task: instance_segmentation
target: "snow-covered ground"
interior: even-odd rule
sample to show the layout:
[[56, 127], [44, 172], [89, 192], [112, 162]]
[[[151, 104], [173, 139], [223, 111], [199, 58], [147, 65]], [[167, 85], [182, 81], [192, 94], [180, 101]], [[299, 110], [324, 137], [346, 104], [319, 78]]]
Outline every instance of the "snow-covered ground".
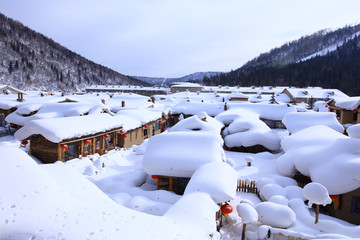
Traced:
[[[151, 239], [240, 239], [242, 227], [241, 219], [234, 210], [224, 222], [219, 234], [215, 230], [214, 212], [219, 208], [206, 194], [198, 193], [187, 194], [183, 197], [164, 190], [156, 190], [156, 183], [142, 168], [143, 148], [146, 144], [126, 150], [113, 151], [101, 156], [95, 155], [80, 159], [75, 159], [64, 163], [58, 162], [54, 164], [38, 164], [20, 147], [20, 143], [11, 136], [0, 138], [0, 177], [1, 181], [0, 192], [0, 239]], [[308, 210], [301, 199], [297, 198], [290, 199], [285, 190], [285, 201], [296, 215], [296, 219], [289, 229], [272, 228], [272, 233], [279, 232], [305, 238], [319, 237], [336, 238], [355, 237], [359, 232], [359, 228], [347, 223], [321, 214], [318, 226], [313, 223], [313, 212]], [[238, 178], [253, 180], [282, 185], [280, 189], [288, 189], [294, 182], [280, 175], [275, 163], [280, 154], [262, 153], [254, 154], [225, 151], [227, 157], [238, 174]], [[262, 202], [256, 194], [238, 192], [236, 198], [229, 203], [235, 207], [244, 201], [256, 206]], [[247, 236], [251, 239], [257, 239], [266, 230], [257, 222], [247, 227]], [[248, 167], [245, 158], [253, 157], [252, 166]], [[276, 216], [272, 216], [275, 222]]]

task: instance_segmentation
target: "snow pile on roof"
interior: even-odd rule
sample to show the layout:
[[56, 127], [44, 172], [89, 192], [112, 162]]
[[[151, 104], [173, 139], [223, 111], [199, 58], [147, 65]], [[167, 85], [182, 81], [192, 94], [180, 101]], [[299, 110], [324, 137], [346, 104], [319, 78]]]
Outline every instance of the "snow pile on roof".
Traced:
[[278, 104], [256, 103], [251, 103], [243, 102], [245, 103], [233, 102], [228, 102], [228, 109], [238, 108], [241, 109], [250, 111], [258, 114], [260, 119], [261, 118], [272, 120], [282, 120], [285, 115], [286, 114], [290, 112], [296, 112], [296, 107], [292, 105], [284, 104]]
[[225, 158], [223, 148], [222, 149], [223, 142], [219, 134], [203, 132], [205, 133], [195, 132], [167, 132], [162, 134], [153, 136], [149, 139], [147, 148], [144, 155], [143, 162], [143, 167], [146, 172], [151, 175], [156, 175], [182, 177], [191, 177], [198, 167], [211, 162], [221, 162]]
[[66, 139], [71, 139], [98, 133], [107, 131], [113, 129], [122, 127], [123, 123], [121, 122], [119, 118], [106, 114], [98, 114], [96, 115], [92, 115], [73, 117], [67, 117], [48, 119], [43, 119], [35, 120], [31, 121], [24, 126], [16, 132], [15, 131], [15, 136], [18, 140], [22, 140], [28, 138], [32, 135], [37, 134], [41, 135], [50, 141], [56, 143], [60, 142]]
[[335, 106], [344, 109], [349, 110], [353, 110], [359, 108], [360, 102], [360, 97], [339, 97], [334, 99], [335, 101]]
[[336, 114], [331, 112], [297, 112], [293, 113], [287, 113], [282, 121], [290, 133], [293, 134], [299, 131], [312, 126], [317, 125], [324, 125], [329, 127], [343, 134], [344, 130], [344, 129], [342, 125], [340, 124], [336, 118]]
[[192, 131], [209, 132], [214, 132], [220, 134], [223, 124], [221, 123], [217, 120], [209, 116], [208, 116], [206, 112], [201, 112], [196, 115], [182, 120], [180, 121], [168, 130], [168, 131], [172, 132], [177, 131]]
[[271, 132], [271, 130], [264, 122], [260, 120], [258, 114], [241, 108], [234, 108], [216, 116], [216, 119], [223, 123], [224, 125], [228, 125], [223, 131], [224, 139], [226, 147], [242, 147], [240, 146], [248, 147], [257, 145], [261, 145], [271, 150], [278, 150], [280, 147], [280, 139], [278, 136]]
[[162, 112], [160, 111], [154, 111], [150, 109], [135, 109], [131, 110], [122, 110], [117, 112], [116, 115], [117, 116], [125, 116], [130, 117], [138, 121], [143, 125], [156, 120], [160, 119], [162, 116]]
[[209, 194], [213, 199], [217, 203], [221, 203], [232, 200], [236, 197], [237, 177], [237, 172], [228, 164], [224, 162], [214, 162], [205, 164], [198, 168], [193, 175], [190, 180], [185, 190], [184, 195], [190, 194], [194, 192], [204, 192]]
[[[33, 104], [27, 104], [19, 108], [19, 112], [16, 111], [8, 115], [5, 120], [10, 123], [10, 122], [18, 125], [23, 126], [30, 121], [38, 119], [45, 119], [65, 117], [75, 116], [79, 116], [90, 113], [95, 114], [100, 114], [103, 108], [98, 108], [98, 105], [89, 104], [83, 103], [46, 103], [40, 107], [39, 103], [35, 103]], [[24, 117], [22, 114], [27, 114], [34, 109], [38, 109], [37, 113], [33, 115]], [[90, 111], [94, 109], [97, 111]]]
[[319, 125], [304, 129], [282, 140], [281, 144], [285, 153], [277, 159], [277, 167], [282, 174], [288, 176], [293, 176], [297, 170], [304, 175], [310, 177], [313, 182], [318, 182], [326, 187], [330, 194], [342, 194], [356, 189], [360, 187], [360, 178], [359, 174], [360, 168], [360, 154], [359, 150], [360, 142], [360, 138], [350, 138], [326, 126]]
[[[147, 108], [154, 104], [151, 102], [149, 97], [137, 94], [131, 93], [122, 93], [119, 95], [115, 95], [111, 98], [106, 100], [106, 105], [110, 107], [111, 111], [116, 112], [126, 109], [134, 109]], [[125, 106], [126, 107], [122, 107], [122, 102], [124, 102]]]
[[173, 114], [177, 114], [194, 115], [202, 111], [205, 111], [208, 115], [213, 116], [215, 116], [220, 113], [224, 111], [224, 103], [212, 102], [213, 103], [201, 102], [182, 102], [178, 104], [177, 104], [171, 108]]
[[237, 91], [233, 91], [235, 92], [231, 92], [227, 97], [227, 99], [238, 98], [244, 98], [248, 99], [249, 98], [248, 96]]
[[26, 104], [19, 106], [19, 107], [15, 112], [18, 114], [22, 115], [26, 115], [39, 110], [43, 105], [44, 104], [38, 103], [35, 103], [31, 104]]

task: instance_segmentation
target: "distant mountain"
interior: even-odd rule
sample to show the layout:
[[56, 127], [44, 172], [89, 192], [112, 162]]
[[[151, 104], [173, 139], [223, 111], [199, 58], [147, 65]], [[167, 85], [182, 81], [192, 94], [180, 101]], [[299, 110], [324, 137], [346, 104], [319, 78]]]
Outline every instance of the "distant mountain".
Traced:
[[265, 53], [250, 61], [238, 69], [217, 76], [203, 79], [204, 84], [213, 85], [266, 86], [294, 86], [298, 87], [317, 86], [328, 88], [337, 88], [350, 95], [360, 95], [360, 36], [360, 24], [353, 26], [349, 26], [333, 31], [323, 30], [309, 36], [306, 36]]
[[148, 83], [152, 85], [156, 85], [165, 86], [169, 85], [174, 82], [201, 82], [205, 77], [209, 78], [221, 74], [221, 72], [199, 72], [191, 74], [182, 77], [176, 78], [163, 78], [147, 77], [135, 76], [131, 76], [134, 78]]
[[95, 63], [69, 50], [45, 36], [30, 29], [22, 24], [7, 17], [0, 13], [0, 84], [8, 84], [23, 90], [66, 91], [74, 91], [82, 89], [89, 85], [122, 84], [147, 85], [147, 84], [136, 79], [126, 76], [108, 68]]

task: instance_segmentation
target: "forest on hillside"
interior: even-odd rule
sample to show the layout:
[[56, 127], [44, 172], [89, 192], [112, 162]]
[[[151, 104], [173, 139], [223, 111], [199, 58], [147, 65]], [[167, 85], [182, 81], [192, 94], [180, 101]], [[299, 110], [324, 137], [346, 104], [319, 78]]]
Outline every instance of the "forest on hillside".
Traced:
[[346, 41], [343, 45], [338, 47], [335, 51], [330, 52], [324, 56], [318, 56], [305, 61], [278, 66], [264, 65], [252, 67], [242, 68], [233, 71], [209, 78], [204, 78], [203, 83], [207, 85], [252, 86], [293, 86], [298, 87], [319, 86], [325, 88], [336, 88], [351, 96], [360, 96], [360, 36], [356, 36]]

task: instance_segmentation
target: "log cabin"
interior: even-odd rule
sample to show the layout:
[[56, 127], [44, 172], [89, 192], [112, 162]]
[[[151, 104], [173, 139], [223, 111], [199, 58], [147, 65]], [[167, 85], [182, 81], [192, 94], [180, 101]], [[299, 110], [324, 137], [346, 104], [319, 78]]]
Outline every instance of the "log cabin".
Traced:
[[96, 153], [103, 154], [110, 150], [114, 149], [117, 145], [117, 134], [122, 128], [123, 123], [118, 118], [105, 114], [97, 114], [95, 115], [55, 118], [51, 119], [42, 119], [34, 120], [29, 122], [15, 133], [15, 138], [21, 141], [26, 139], [30, 140], [30, 153], [44, 163], [52, 163], [56, 161], [66, 161], [71, 159]]

